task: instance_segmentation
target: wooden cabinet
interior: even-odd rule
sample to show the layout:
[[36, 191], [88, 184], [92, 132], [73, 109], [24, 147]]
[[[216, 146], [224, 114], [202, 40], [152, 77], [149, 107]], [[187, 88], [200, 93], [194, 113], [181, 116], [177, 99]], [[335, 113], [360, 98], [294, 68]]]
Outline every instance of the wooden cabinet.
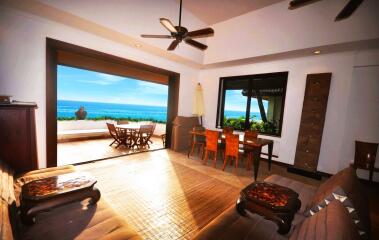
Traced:
[[17, 173], [38, 169], [38, 164], [36, 142], [35, 119], [35, 108], [37, 108], [36, 104], [0, 104], [0, 157], [12, 167]]
[[331, 73], [322, 73], [318, 74], [311, 74], [307, 75], [306, 86], [299, 133], [295, 158], [295, 168], [311, 172], [316, 172], [317, 170], [318, 161], [322, 138], [324, 124], [327, 105], [330, 85], [331, 77]]

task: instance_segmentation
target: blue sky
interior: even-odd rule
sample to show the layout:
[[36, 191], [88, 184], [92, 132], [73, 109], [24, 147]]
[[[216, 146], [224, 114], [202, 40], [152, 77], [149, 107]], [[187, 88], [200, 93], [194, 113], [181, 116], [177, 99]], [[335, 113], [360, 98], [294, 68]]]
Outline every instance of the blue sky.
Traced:
[[93, 102], [118, 103], [156, 106], [167, 106], [168, 86], [166, 85], [158, 84], [102, 73], [58, 65], [58, 100], [88, 101]]
[[[243, 91], [241, 90], [227, 90], [225, 96], [225, 110], [238, 111], [246, 111], [247, 97], [243, 96], [241, 92]], [[258, 112], [259, 114], [259, 108], [258, 103], [256, 98], [252, 98], [251, 101], [250, 112]], [[266, 113], [267, 113], [268, 103], [268, 101], [264, 100], [263, 99], [263, 104], [265, 108]]]

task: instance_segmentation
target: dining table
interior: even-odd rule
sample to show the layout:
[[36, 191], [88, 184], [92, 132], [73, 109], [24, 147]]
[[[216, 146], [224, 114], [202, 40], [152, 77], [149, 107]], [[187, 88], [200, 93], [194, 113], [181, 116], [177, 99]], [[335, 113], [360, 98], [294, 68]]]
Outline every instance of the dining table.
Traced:
[[[273, 147], [274, 141], [269, 139], [259, 138], [258, 138], [251, 140], [244, 140], [244, 135], [242, 134], [238, 134], [239, 136], [239, 143], [244, 146], [252, 148], [253, 156], [253, 161], [254, 171], [253, 169], [254, 176], [254, 180], [257, 180], [258, 172], [261, 158], [260, 157], [260, 156], [262, 152], [262, 147], [266, 146], [267, 144], [268, 150], [268, 168], [270, 172], [271, 170], [272, 156], [273, 151]], [[205, 131], [194, 131], [192, 130], [189, 132], [191, 136], [190, 144], [192, 145], [192, 141], [194, 140], [194, 136], [206, 136]], [[219, 135], [219, 141], [225, 141], [225, 134], [223, 134], [220, 130]]]
[[[116, 128], [120, 129], [130, 138], [131, 142], [129, 147], [132, 148], [138, 144], [138, 133], [140, 128], [140, 124], [130, 123], [128, 124], [123, 124], [115, 125]], [[129, 145], [127, 144], [125, 143], [125, 145]]]

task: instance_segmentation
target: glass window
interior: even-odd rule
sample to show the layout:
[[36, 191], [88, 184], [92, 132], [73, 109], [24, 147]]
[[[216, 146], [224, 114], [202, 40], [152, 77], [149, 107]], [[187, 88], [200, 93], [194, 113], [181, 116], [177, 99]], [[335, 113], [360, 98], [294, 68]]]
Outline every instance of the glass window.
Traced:
[[226, 77], [220, 79], [219, 97], [216, 126], [220, 128], [228, 126], [238, 130], [244, 130], [248, 129], [257, 130], [262, 134], [281, 136], [281, 129], [285, 96], [286, 87], [288, 72], [281, 72], [279, 73], [273, 73], [244, 76]]

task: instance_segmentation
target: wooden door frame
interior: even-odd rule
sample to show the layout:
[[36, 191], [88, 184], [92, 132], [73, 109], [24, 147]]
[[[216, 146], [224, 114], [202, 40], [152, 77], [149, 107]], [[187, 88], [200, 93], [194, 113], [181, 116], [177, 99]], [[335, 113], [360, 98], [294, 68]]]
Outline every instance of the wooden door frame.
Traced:
[[123, 65], [127, 67], [133, 67], [159, 74], [163, 74], [168, 76], [168, 93], [167, 112], [166, 135], [166, 148], [171, 148], [171, 141], [172, 123], [178, 112], [179, 89], [180, 81], [180, 74], [178, 73], [152, 66], [126, 59], [91, 49], [75, 45], [46, 37], [46, 167], [53, 167], [57, 166], [57, 81], [58, 51], [65, 51], [77, 54]]

